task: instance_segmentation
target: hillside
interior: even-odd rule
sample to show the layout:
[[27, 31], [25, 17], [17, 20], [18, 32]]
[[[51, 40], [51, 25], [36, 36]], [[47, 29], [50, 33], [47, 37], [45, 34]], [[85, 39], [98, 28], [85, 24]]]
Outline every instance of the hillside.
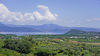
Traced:
[[70, 31], [65, 34], [70, 35], [100, 35], [100, 32], [87, 31], [84, 31], [75, 29], [71, 29]]

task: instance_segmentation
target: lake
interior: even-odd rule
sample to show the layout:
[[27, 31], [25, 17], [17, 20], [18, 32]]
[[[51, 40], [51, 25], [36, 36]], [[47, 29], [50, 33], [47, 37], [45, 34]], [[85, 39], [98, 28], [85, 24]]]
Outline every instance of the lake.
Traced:
[[63, 34], [65, 33], [60, 33], [48, 32], [0, 32], [0, 34], [9, 34], [22, 35], [56, 35]]

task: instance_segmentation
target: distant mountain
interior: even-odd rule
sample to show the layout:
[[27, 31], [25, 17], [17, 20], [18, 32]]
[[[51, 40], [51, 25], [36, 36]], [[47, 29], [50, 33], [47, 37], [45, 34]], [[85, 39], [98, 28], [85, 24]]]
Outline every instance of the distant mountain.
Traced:
[[40, 31], [35, 29], [24, 27], [12, 27], [5, 25], [1, 23], [0, 24], [0, 32], [40, 32]]
[[71, 29], [70, 31], [65, 34], [70, 35], [100, 35], [100, 32], [87, 31], [84, 31], [75, 29]]
[[[34, 26], [31, 28], [40, 29], [41, 31], [48, 32], [52, 32], [65, 33], [67, 30], [67, 28], [65, 27], [53, 24], [43, 24], [45, 25]], [[66, 30], [66, 31], [65, 32], [65, 30]]]
[[46, 32], [59, 33], [66, 33], [64, 32], [68, 31], [66, 27], [61, 26], [54, 24], [46, 24], [42, 25], [9, 25], [7, 26], [14, 27], [19, 27], [30, 28], [40, 30], [42, 32]]
[[96, 28], [92, 28], [82, 27], [66, 27], [54, 24], [50, 24], [38, 25], [16, 25], [8, 24], [4, 24], [0, 23], [0, 32], [42, 32], [55, 33], [63, 33], [63, 34], [68, 32], [72, 29], [74, 29], [84, 31], [89, 31], [100, 32], [100, 29]]

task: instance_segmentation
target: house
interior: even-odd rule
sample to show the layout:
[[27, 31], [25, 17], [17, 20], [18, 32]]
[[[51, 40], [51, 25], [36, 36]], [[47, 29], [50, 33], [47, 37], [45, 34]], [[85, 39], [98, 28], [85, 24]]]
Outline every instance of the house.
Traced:
[[54, 38], [56, 39], [52, 39], [55, 40], [60, 40], [62, 39]]
[[0, 37], [0, 39], [3, 39], [3, 37]]
[[78, 43], [80, 42], [71, 40], [69, 42], [74, 43]]
[[61, 39], [56, 38], [52, 40], [59, 41], [64, 41]]

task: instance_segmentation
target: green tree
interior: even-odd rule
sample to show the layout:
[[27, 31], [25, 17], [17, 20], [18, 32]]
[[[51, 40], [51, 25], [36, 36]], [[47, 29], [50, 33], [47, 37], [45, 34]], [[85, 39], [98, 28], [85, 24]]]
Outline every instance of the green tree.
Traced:
[[5, 43], [4, 48], [6, 48], [17, 51], [17, 52], [24, 53], [26, 54], [31, 52], [30, 47], [31, 49], [32, 44], [28, 41], [24, 40], [6, 40]]

